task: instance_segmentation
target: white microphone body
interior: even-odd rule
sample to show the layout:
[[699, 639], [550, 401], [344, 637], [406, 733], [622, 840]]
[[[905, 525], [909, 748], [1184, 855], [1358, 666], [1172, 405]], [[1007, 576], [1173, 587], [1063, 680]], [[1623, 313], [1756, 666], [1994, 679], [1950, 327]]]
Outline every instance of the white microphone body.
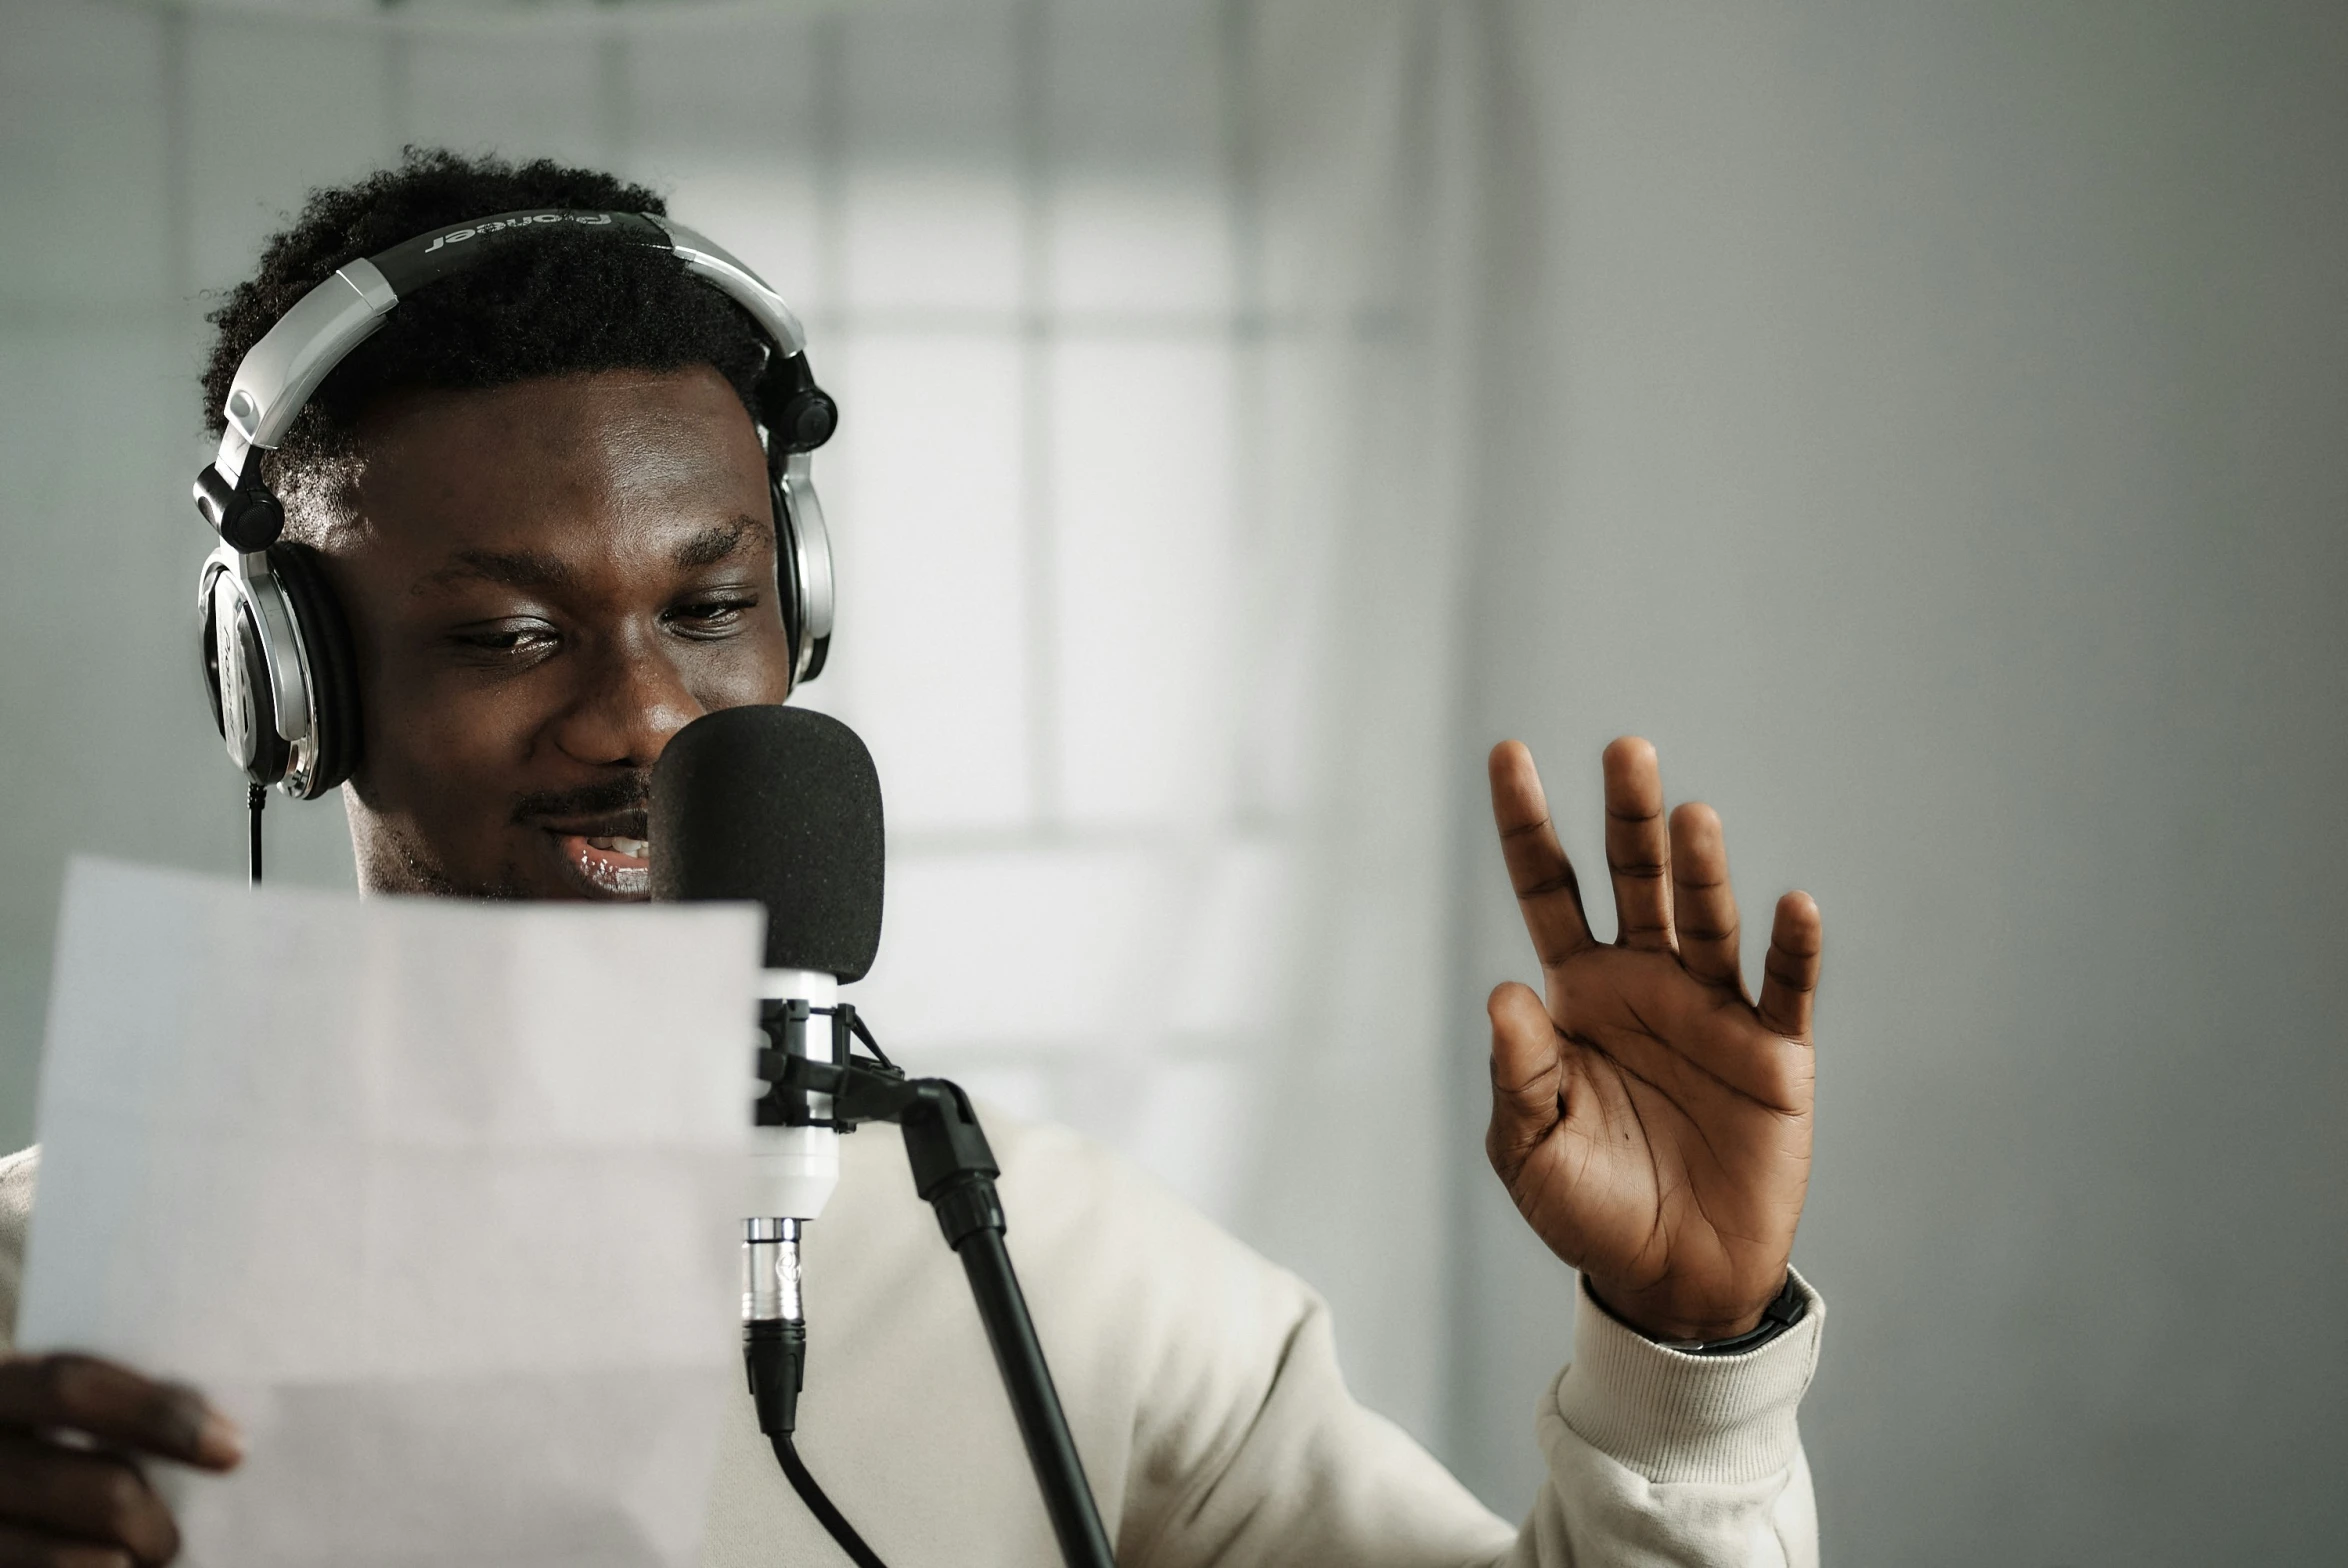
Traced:
[[[759, 1218], [785, 1218], [804, 1221], [818, 1218], [839, 1182], [839, 1131], [827, 1126], [761, 1126], [753, 1128], [751, 1192], [746, 1212]], [[838, 1005], [839, 981], [832, 975], [810, 970], [770, 969], [762, 972], [761, 997], [770, 1002], [804, 1001], [814, 1008], [828, 1009]], [[819, 1013], [808, 1021], [803, 1041], [810, 1059], [836, 1064], [836, 1033], [830, 1015]], [[807, 1096], [810, 1115], [829, 1118], [833, 1106], [829, 1095], [811, 1093]]]

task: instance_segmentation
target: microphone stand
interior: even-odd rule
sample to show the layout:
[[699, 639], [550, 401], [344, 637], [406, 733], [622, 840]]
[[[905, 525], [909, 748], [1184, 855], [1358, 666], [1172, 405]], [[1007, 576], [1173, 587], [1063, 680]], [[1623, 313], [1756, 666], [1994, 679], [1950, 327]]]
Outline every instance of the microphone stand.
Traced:
[[[843, 1047], [849, 1030], [870, 1041], [850, 1007], [840, 1004], [832, 1021], [843, 1046], [828, 1063], [772, 1044], [759, 1050], [758, 1076], [782, 1092], [830, 1095], [832, 1120], [843, 1132], [869, 1120], [900, 1125], [918, 1195], [931, 1205], [945, 1240], [960, 1259], [1023, 1438], [1064, 1562], [1071, 1568], [1114, 1568], [1113, 1553], [1005, 1244], [1006, 1218], [994, 1184], [1000, 1172], [967, 1096], [959, 1086], [938, 1078], [908, 1079], [895, 1066], [856, 1059]], [[790, 1427], [767, 1427], [771, 1407], [762, 1382], [796, 1406], [804, 1328], [787, 1347], [779, 1334], [762, 1353], [760, 1338], [749, 1341], [750, 1372], [764, 1427], [783, 1450]], [[800, 1003], [791, 1022], [804, 1027]]]

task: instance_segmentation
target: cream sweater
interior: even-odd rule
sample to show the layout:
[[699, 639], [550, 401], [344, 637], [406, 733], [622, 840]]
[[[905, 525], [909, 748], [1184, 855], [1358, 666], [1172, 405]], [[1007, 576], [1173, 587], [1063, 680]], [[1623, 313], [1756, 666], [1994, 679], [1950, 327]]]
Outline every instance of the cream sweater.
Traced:
[[[1652, 1345], [1586, 1305], [1576, 1318], [1576, 1359], [1539, 1399], [1535, 1422], [1549, 1477], [1521, 1530], [1498, 1520], [1398, 1428], [1351, 1401], [1337, 1367], [1326, 1308], [1307, 1287], [1208, 1223], [1152, 1181], [1074, 1133], [990, 1116], [1013, 1255], [1121, 1568], [1427, 1568], [1699, 1564], [1814, 1565], [1816, 1517], [1794, 1414], [1817, 1358], [1823, 1306], [1764, 1348], [1731, 1358], [1696, 1358]], [[896, 1129], [871, 1125], [845, 1140], [841, 1190], [805, 1245], [810, 1357], [797, 1430], [810, 1467], [875, 1549], [896, 1568], [1040, 1568], [1058, 1560], [1019, 1437], [958, 1265], [912, 1188]], [[709, 1513], [707, 1568], [754, 1568], [841, 1560], [782, 1478], [744, 1397], [730, 1406]], [[0, 1160], [0, 1325], [12, 1322], [38, 1152]]]

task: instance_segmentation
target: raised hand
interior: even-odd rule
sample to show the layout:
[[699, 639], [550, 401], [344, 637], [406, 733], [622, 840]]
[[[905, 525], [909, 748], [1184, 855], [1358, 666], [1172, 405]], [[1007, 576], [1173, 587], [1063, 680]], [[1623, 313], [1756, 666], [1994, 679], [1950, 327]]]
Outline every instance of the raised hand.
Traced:
[[1662, 1340], [1718, 1340], [1750, 1331], [1782, 1286], [1811, 1166], [1814, 1067], [1811, 1017], [1821, 949], [1820, 915], [1808, 894], [1788, 892], [1777, 904], [1759, 1004], [1749, 998], [1738, 961], [1739, 925], [1719, 819], [1706, 805], [1683, 804], [1666, 819], [1655, 751], [1646, 741], [1624, 737], [1604, 752], [1605, 843], [1620, 932], [1611, 946], [1592, 937], [1573, 869], [1561, 848], [1530, 753], [1516, 741], [1496, 746], [1489, 759], [1493, 811], [1507, 866], [1545, 979], [1546, 1001], [1523, 984], [1504, 983], [1491, 994], [1493, 1108], [1486, 1148], [1495, 1170], [1531, 1226], [1616, 1314]]
[[168, 1563], [180, 1544], [174, 1519], [141, 1470], [142, 1458], [157, 1457], [210, 1470], [231, 1469], [240, 1457], [236, 1431], [191, 1389], [155, 1381], [113, 1363], [79, 1355], [0, 1356], [0, 1563], [69, 1568], [143, 1568]]

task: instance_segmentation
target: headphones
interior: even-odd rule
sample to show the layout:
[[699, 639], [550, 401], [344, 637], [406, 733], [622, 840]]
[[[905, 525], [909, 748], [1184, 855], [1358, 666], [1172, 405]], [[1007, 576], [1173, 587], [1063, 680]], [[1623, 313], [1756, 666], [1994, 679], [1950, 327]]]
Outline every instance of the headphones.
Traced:
[[214, 717], [231, 758], [247, 775], [255, 808], [270, 785], [296, 799], [314, 799], [347, 780], [359, 760], [361, 729], [354, 654], [348, 627], [312, 549], [281, 538], [284, 507], [263, 481], [255, 451], [276, 449], [327, 375], [417, 290], [469, 270], [510, 240], [568, 225], [611, 230], [629, 242], [670, 253], [746, 311], [770, 347], [753, 399], [768, 466], [777, 544], [779, 596], [797, 684], [816, 678], [825, 663], [836, 601], [828, 533], [812, 483], [809, 456], [837, 427], [837, 407], [812, 379], [801, 324], [783, 300], [741, 262], [688, 227], [660, 215], [564, 209], [516, 211], [435, 230], [345, 266], [305, 294], [243, 357], [233, 378], [218, 455], [194, 481], [196, 507], [221, 541], [200, 569], [199, 590], [204, 671]]

